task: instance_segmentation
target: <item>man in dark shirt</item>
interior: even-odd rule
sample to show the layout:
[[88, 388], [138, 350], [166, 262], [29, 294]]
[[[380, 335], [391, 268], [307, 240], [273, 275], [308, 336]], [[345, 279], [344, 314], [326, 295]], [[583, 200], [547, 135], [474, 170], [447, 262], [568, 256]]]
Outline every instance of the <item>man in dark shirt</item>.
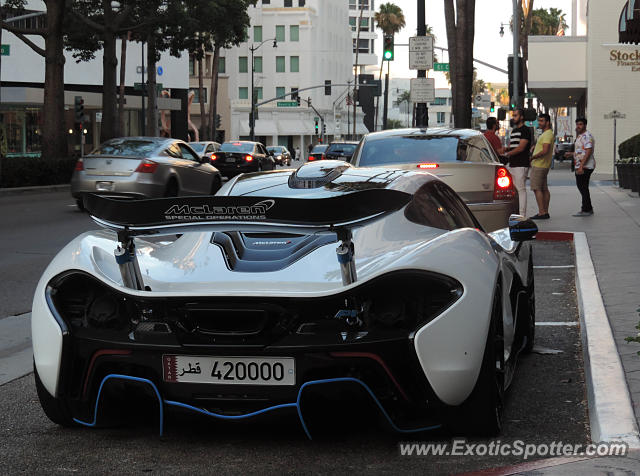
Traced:
[[496, 154], [500, 156], [503, 152], [503, 147], [500, 138], [495, 134], [500, 128], [498, 121], [495, 117], [489, 117], [486, 121], [486, 125], [487, 129], [484, 133], [485, 138], [488, 140]]
[[515, 126], [511, 132], [509, 150], [504, 155], [508, 160], [508, 168], [514, 180], [514, 185], [518, 192], [519, 198], [519, 214], [526, 217], [527, 196], [526, 193], [526, 179], [530, 163], [529, 154], [530, 145], [532, 142], [532, 133], [530, 128], [525, 125], [524, 120], [524, 109], [516, 109], [513, 114], [513, 119]]

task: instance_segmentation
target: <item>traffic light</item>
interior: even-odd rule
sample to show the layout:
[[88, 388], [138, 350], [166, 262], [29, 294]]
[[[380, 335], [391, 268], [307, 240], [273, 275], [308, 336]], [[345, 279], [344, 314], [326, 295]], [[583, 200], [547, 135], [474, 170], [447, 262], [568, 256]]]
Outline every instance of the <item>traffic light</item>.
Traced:
[[308, 97], [307, 100], [308, 107], [311, 107], [312, 106], [312, 102], [310, 97]]
[[394, 35], [385, 35], [383, 39], [383, 59], [387, 61], [394, 61]]
[[[519, 85], [518, 90], [518, 96], [523, 99], [524, 96], [524, 84], [523, 65], [523, 61], [521, 57], [518, 57], [518, 81]], [[510, 55], [508, 59], [508, 87], [509, 97], [513, 98], [514, 93], [513, 82], [513, 65], [514, 61], [513, 59], [513, 55]], [[512, 105], [512, 109], [514, 109], [516, 105]]]
[[318, 118], [315, 118], [315, 135], [318, 135], [319, 131], [319, 123]]
[[216, 128], [220, 128], [221, 126], [221, 118], [220, 114], [216, 114], [215, 120], [215, 124]]
[[298, 94], [295, 98], [298, 108], [301, 104], [301, 99], [299, 95]]
[[82, 96], [75, 96], [74, 104], [75, 116], [75, 121], [79, 123], [82, 123], [84, 119], [84, 100]]
[[326, 134], [326, 123], [323, 123], [323, 134]]
[[493, 113], [495, 112], [495, 102], [492, 101], [490, 104], [490, 112]]

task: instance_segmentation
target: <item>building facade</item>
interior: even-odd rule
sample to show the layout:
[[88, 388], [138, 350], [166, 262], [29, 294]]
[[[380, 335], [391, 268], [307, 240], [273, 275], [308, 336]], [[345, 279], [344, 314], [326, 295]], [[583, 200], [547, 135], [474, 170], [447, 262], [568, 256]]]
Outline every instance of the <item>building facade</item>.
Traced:
[[[364, 67], [379, 64], [375, 49], [375, 42], [377, 35], [375, 32], [375, 22], [374, 18], [375, 12], [375, 7], [374, 0], [344, 0], [348, 1], [349, 11], [349, 23], [352, 32], [353, 52], [353, 64], [356, 65], [356, 50], [357, 52], [357, 65]], [[360, 30], [358, 33], [358, 20], [361, 19]]]
[[[404, 93], [410, 91], [410, 78], [398, 78], [396, 79], [391, 79], [389, 83], [388, 118], [400, 121], [403, 126], [407, 127], [411, 127], [413, 119], [413, 104], [402, 100]], [[452, 96], [450, 88], [436, 88], [434, 101], [428, 104], [428, 127], [449, 127], [453, 125], [452, 108]], [[378, 108], [378, 113], [377, 130], [382, 130], [383, 106], [384, 96], [381, 96]]]
[[[252, 75], [258, 113], [255, 123], [255, 138], [267, 145], [284, 145], [293, 151], [297, 146], [304, 152], [309, 144], [319, 142], [322, 135], [325, 142], [348, 134], [351, 117], [348, 106], [349, 82], [353, 83], [351, 29], [349, 25], [348, 4], [343, 0], [262, 0], [248, 10], [251, 20], [247, 41], [223, 52], [226, 75], [228, 76], [229, 124], [227, 139], [248, 139], [250, 135], [249, 118], [251, 107], [250, 94]], [[358, 134], [367, 133], [361, 122], [362, 115], [358, 113]]]
[[557, 37], [529, 37], [529, 87], [547, 107], [575, 107], [578, 115], [586, 115], [589, 129], [595, 137], [596, 173], [610, 177], [613, 175], [614, 154], [613, 131], [613, 120], [604, 117], [615, 110], [626, 115], [625, 119], [617, 119], [617, 144], [637, 133], [640, 129], [640, 110], [637, 106], [637, 99], [640, 95], [640, 45], [627, 42], [633, 27], [627, 20], [640, 15], [640, 1], [612, 0], [605, 2], [573, 0], [571, 36]]

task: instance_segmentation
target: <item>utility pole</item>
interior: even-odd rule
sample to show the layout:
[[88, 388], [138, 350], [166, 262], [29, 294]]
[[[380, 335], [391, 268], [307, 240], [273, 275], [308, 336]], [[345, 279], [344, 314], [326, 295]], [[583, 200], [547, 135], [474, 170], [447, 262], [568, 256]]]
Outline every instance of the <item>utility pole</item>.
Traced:
[[[385, 75], [385, 88], [384, 99], [383, 116], [383, 120], [382, 129], [385, 130], [387, 129], [388, 111], [388, 106], [389, 84], [389, 74], [388, 71]], [[389, 62], [386, 63], [389, 65]]]
[[358, 65], [359, 47], [360, 33], [363, 14], [364, 8], [364, 1], [360, 5], [360, 11], [357, 28], [356, 47], [356, 52], [354, 70], [354, 77], [353, 112], [353, 136], [350, 138], [356, 140], [356, 112], [357, 106], [358, 84]]
[[[426, 36], [426, 23], [425, 4], [426, 0], [417, 0], [417, 36]], [[415, 122], [416, 127], [423, 128], [428, 127], [428, 108], [426, 103], [416, 103]], [[418, 70], [417, 75], [418, 78], [426, 78], [426, 70]]]
[[512, 104], [514, 104], [516, 109], [520, 107], [519, 88], [519, 69], [520, 65], [519, 48], [520, 24], [520, 0], [513, 0], [513, 75], [513, 93]]
[[141, 79], [142, 83], [141, 94], [141, 103], [142, 121], [141, 134], [142, 136], [146, 135], [145, 107], [144, 99], [145, 97], [145, 92], [146, 88], [144, 71], [145, 71], [144, 46], [145, 42], [143, 40], [141, 43]]

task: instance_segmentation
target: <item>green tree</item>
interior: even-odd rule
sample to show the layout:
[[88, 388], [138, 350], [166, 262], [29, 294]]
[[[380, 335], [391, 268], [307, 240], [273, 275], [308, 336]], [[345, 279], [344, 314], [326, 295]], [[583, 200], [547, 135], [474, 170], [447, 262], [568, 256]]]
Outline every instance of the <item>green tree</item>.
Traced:
[[561, 30], [565, 30], [569, 27], [566, 22], [566, 14], [563, 13], [561, 9], [552, 8], [548, 9], [540, 8], [533, 11], [531, 35], [556, 35]]
[[401, 120], [395, 119], [388, 119], [387, 121], [387, 125], [386, 129], [399, 129], [404, 127], [404, 126]]
[[[65, 62], [64, 51], [64, 19], [67, 12], [67, 0], [44, 0], [46, 8], [46, 22], [44, 28], [20, 28], [13, 24], [1, 21], [2, 28], [14, 34], [35, 52], [44, 58], [45, 64], [44, 96], [42, 134], [42, 157], [46, 159], [65, 157], [68, 153], [66, 132], [64, 126], [64, 66]], [[26, 0], [7, 0], [4, 5], [0, 5], [0, 18], [6, 18], [7, 13], [16, 16], [25, 12]], [[44, 38], [44, 48], [40, 47], [31, 39], [35, 36]]]
[[478, 69], [474, 68], [473, 73], [472, 94], [472, 98], [475, 98], [475, 96], [483, 93], [487, 88], [487, 86], [483, 79], [478, 79], [477, 76], [477, 70]]

